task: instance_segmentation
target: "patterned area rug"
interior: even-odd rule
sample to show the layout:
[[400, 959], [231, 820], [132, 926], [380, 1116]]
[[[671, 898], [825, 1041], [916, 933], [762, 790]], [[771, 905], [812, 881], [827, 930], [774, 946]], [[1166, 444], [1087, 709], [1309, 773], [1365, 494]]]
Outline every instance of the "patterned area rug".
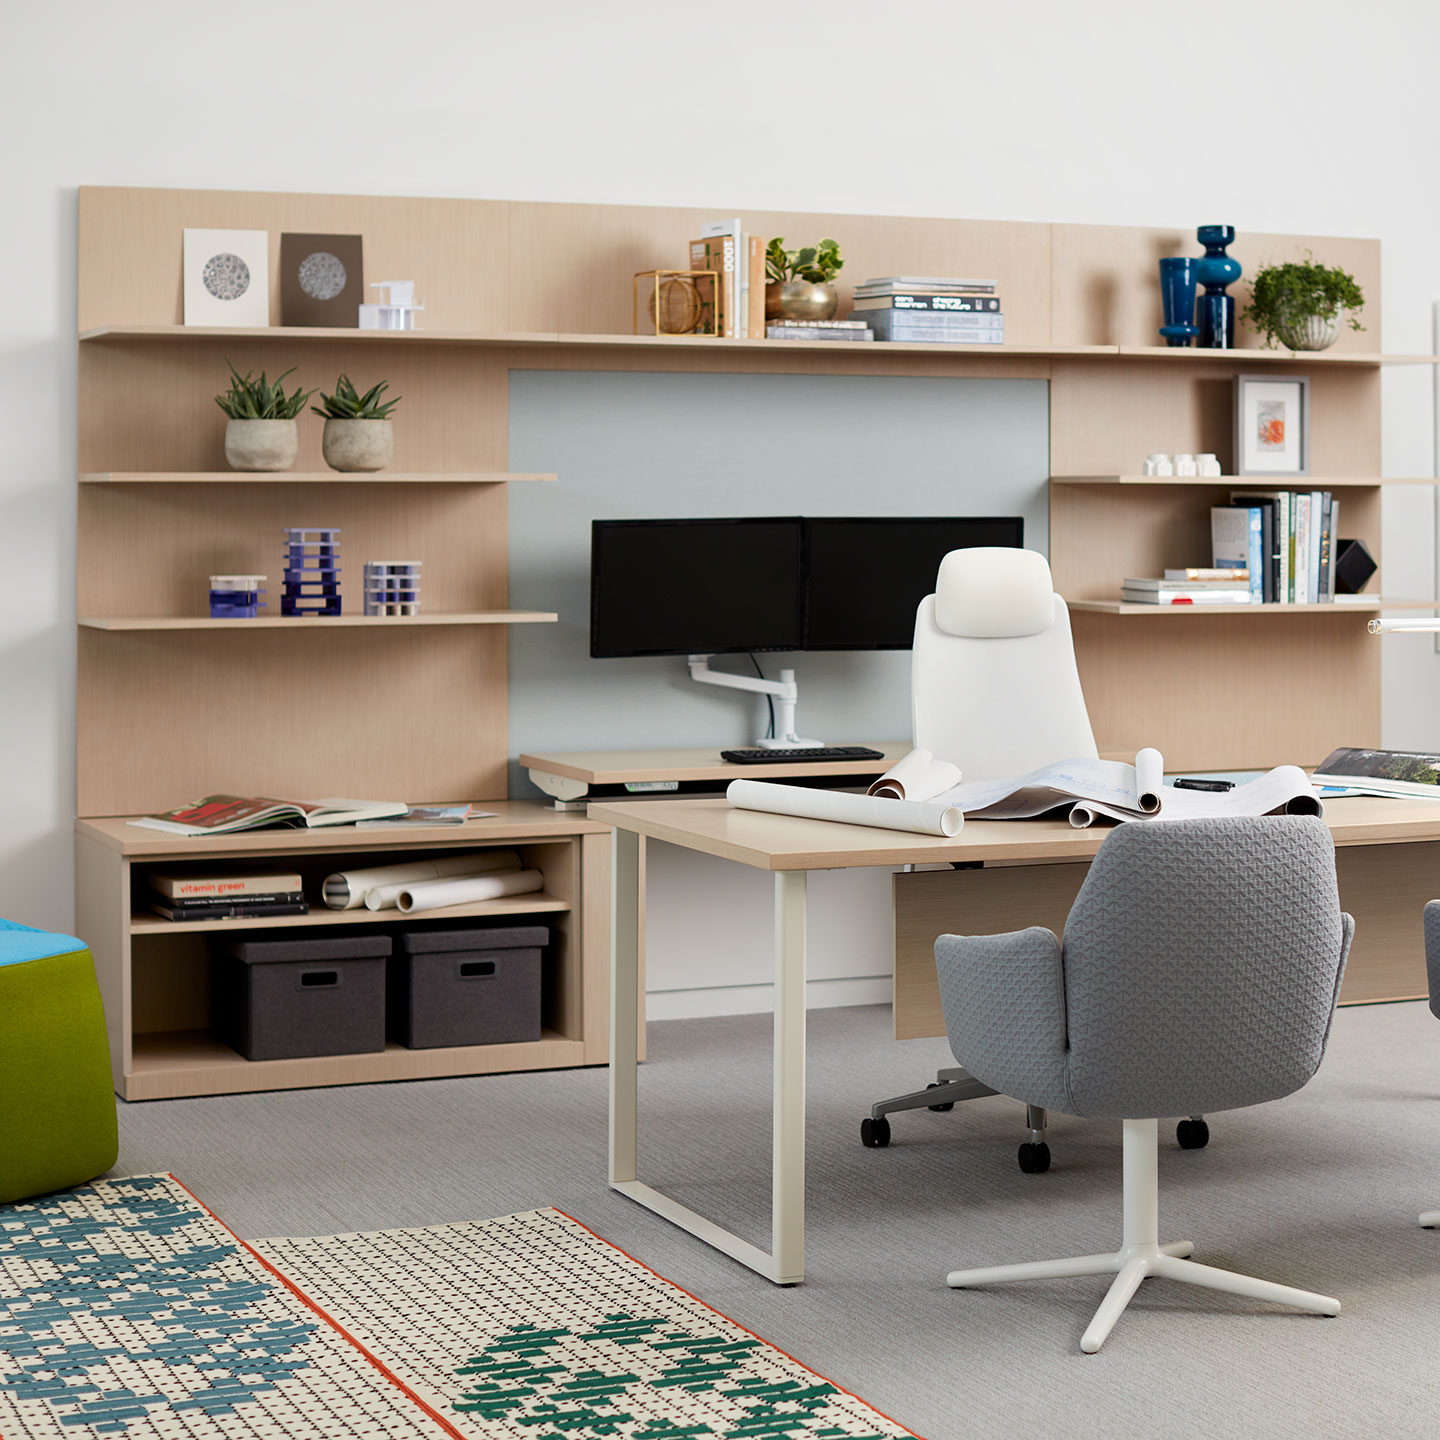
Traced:
[[163, 1440], [581, 1440], [893, 1440], [912, 1434], [632, 1259], [559, 1211], [539, 1210], [483, 1222], [346, 1236], [241, 1243], [170, 1175], [106, 1182], [0, 1209], [0, 1436], [7, 1440], [102, 1436]]

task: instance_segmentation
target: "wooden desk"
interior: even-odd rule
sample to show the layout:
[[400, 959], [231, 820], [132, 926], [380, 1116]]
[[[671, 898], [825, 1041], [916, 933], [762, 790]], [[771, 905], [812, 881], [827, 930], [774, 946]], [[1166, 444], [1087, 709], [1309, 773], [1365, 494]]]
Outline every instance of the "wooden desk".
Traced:
[[[926, 1028], [926, 1014], [939, 1012], [930, 947], [944, 929], [986, 933], [1039, 923], [1061, 929], [1073, 895], [1111, 827], [1075, 830], [1066, 821], [969, 822], [955, 838], [929, 837], [735, 809], [722, 800], [675, 800], [665, 804], [600, 803], [590, 806], [590, 819], [614, 827], [609, 1180], [615, 1188], [780, 1285], [804, 1279], [805, 940], [807, 874], [810, 870], [934, 863], [980, 864], [980, 870], [919, 872], [896, 876], [897, 916], [896, 1016], [908, 1034], [942, 1034], [943, 1026]], [[639, 958], [644, 905], [641, 858], [643, 838], [655, 839], [774, 873], [775, 1010], [771, 1252], [767, 1253], [637, 1179]], [[1440, 894], [1440, 802], [1357, 798], [1327, 801], [1327, 821], [1335, 838], [1342, 905], [1356, 917], [1357, 931], [1346, 980], [1346, 999], [1394, 997], [1424, 993], [1421, 905]], [[929, 908], [910, 906], [912, 888]]]

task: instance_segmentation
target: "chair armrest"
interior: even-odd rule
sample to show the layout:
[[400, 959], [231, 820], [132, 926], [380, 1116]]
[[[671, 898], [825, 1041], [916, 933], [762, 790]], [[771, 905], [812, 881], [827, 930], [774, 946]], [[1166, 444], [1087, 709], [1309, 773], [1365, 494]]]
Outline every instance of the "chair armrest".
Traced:
[[1433, 1013], [1440, 1018], [1440, 901], [1429, 901], [1424, 908], [1424, 934], [1429, 990], [1429, 1004]]
[[1062, 944], [1049, 929], [1034, 927], [1008, 934], [983, 936], [940, 935], [935, 944], [936, 964], [949, 1041], [956, 1060], [981, 1081], [1000, 1092], [1035, 1105], [1070, 1111], [1067, 1077], [1067, 1047]]
[[[1329, 1019], [1321, 1046], [1322, 1056], [1328, 1043], [1335, 1019], [1348, 958], [1355, 931], [1355, 920], [1349, 913], [1342, 911], [1340, 916], [1342, 924], [1340, 952]], [[1427, 956], [1428, 961], [1430, 927], [1429, 906], [1427, 905], [1426, 924]], [[1431, 995], [1436, 995], [1435, 971], [1432, 967], [1431, 974]], [[1436, 905], [1436, 925], [1440, 928], [1440, 905]], [[1432, 997], [1432, 1008], [1436, 1002]]]

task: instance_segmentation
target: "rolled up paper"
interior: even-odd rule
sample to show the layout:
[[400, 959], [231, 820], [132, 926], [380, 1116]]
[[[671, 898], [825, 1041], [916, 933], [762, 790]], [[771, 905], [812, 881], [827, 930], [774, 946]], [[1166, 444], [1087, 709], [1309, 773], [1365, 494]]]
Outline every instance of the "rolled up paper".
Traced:
[[520, 857], [514, 852], [504, 852], [507, 863], [476, 864], [442, 877], [423, 877], [369, 888], [365, 893], [364, 900], [365, 907], [372, 911], [398, 908], [398, 898], [401, 892], [420, 881], [435, 878], [453, 879], [472, 878], [484, 875], [515, 871], [521, 868]]
[[498, 898], [508, 895], [533, 892], [543, 888], [544, 878], [539, 870], [522, 870], [511, 872], [469, 877], [420, 881], [402, 890], [397, 897], [397, 906], [403, 913], [415, 913]]
[[870, 786], [867, 793], [871, 796], [924, 802], [959, 784], [962, 777], [959, 767], [948, 761], [938, 760], [926, 749], [918, 747], [913, 749]]
[[1154, 814], [1160, 810], [1163, 780], [1163, 758], [1157, 749], [1146, 747], [1137, 752], [1135, 763], [1137, 806], [1145, 814]]
[[474, 851], [433, 860], [333, 873], [324, 879], [323, 896], [326, 906], [335, 909], [354, 909], [365, 905], [367, 892], [374, 887], [460, 875], [472, 875], [519, 869], [521, 861], [517, 852], [506, 848], [478, 853]]
[[729, 803], [740, 808], [945, 837], [958, 835], [964, 823], [963, 813], [958, 807], [757, 781], [737, 780], [730, 783], [726, 793]]

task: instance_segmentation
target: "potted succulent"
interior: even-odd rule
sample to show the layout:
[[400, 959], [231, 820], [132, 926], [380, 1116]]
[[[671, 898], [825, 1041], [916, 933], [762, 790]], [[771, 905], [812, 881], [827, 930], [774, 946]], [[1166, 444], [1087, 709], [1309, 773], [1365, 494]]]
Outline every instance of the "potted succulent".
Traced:
[[832, 282], [844, 264], [837, 241], [828, 238], [794, 251], [785, 250], [783, 236], [770, 240], [766, 253], [767, 280], [765, 314], [767, 319], [816, 320], [832, 318], [838, 305], [838, 294]]
[[225, 434], [225, 452], [227, 463], [235, 470], [262, 472], [287, 470], [294, 464], [298, 448], [296, 418], [313, 392], [285, 391], [282, 382], [294, 369], [284, 371], [272, 385], [263, 371], [257, 381], [249, 371], [242, 377], [227, 358], [232, 377], [229, 389], [215, 396], [216, 403], [228, 417]]
[[1307, 252], [1306, 261], [1266, 266], [1255, 275], [1251, 299], [1242, 314], [1273, 345], [1278, 341], [1294, 351], [1321, 351], [1336, 341], [1344, 324], [1357, 331], [1364, 329], [1355, 313], [1364, 306], [1364, 293], [1352, 275], [1340, 268], [1323, 266]]
[[346, 375], [340, 374], [332, 395], [321, 394], [321, 405], [311, 407], [313, 412], [325, 418], [322, 447], [326, 463], [340, 472], [374, 472], [384, 469], [393, 459], [393, 430], [388, 415], [402, 397], [381, 401], [389, 382], [380, 382], [361, 395]]

